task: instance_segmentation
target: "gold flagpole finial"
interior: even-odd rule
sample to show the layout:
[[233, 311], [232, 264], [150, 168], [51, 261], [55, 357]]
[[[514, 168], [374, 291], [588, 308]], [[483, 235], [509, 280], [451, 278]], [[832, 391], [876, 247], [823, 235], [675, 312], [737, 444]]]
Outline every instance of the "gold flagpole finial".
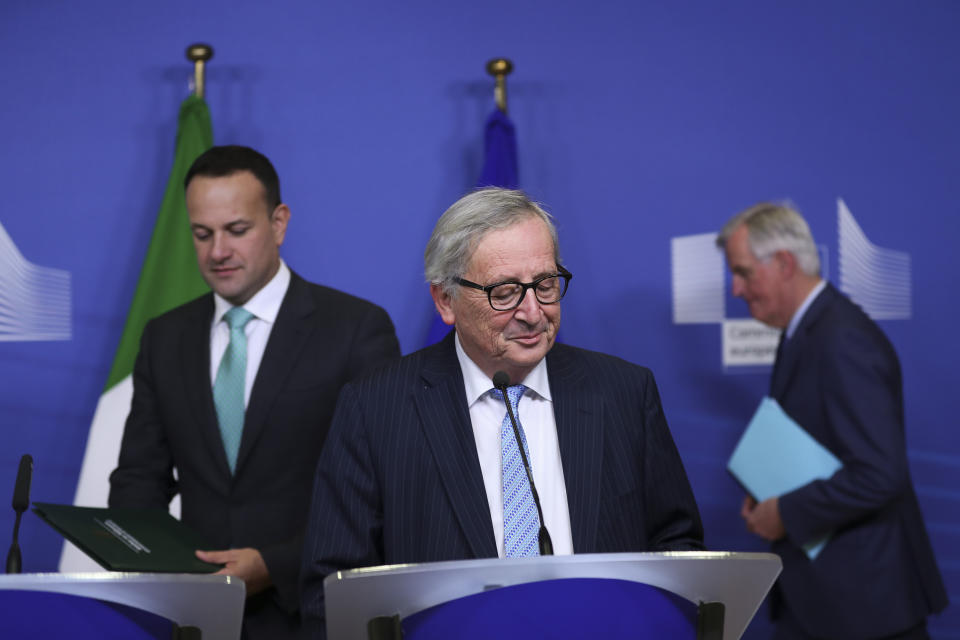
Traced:
[[186, 58], [194, 63], [195, 67], [195, 75], [194, 79], [195, 95], [200, 98], [204, 98], [205, 74], [205, 62], [213, 57], [213, 48], [206, 44], [198, 43], [189, 46], [186, 51]]
[[513, 68], [513, 64], [509, 59], [503, 58], [496, 58], [489, 61], [486, 66], [486, 69], [489, 74], [495, 77], [496, 81], [495, 89], [494, 93], [497, 106], [502, 112], [507, 113], [506, 76], [512, 72]]

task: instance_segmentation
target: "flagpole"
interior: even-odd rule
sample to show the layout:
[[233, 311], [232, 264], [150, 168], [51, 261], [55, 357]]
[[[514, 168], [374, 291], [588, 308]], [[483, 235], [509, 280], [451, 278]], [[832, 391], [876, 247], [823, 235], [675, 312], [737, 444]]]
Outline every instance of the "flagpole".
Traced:
[[205, 80], [205, 63], [213, 57], [213, 48], [206, 44], [198, 43], [189, 46], [186, 51], [186, 55], [187, 59], [193, 62], [195, 67], [194, 74], [194, 92], [197, 97], [204, 98]]
[[496, 82], [494, 93], [497, 106], [503, 113], [507, 113], [507, 105], [506, 76], [512, 72], [513, 68], [513, 64], [509, 59], [503, 58], [496, 58], [489, 61], [486, 66], [487, 72], [495, 78]]

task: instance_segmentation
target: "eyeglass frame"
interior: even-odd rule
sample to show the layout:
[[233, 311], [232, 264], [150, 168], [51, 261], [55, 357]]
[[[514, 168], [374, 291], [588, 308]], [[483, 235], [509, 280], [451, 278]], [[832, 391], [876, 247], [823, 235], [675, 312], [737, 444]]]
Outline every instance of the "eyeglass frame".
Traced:
[[[462, 278], [454, 278], [454, 282], [462, 286], [486, 292], [490, 307], [495, 311], [510, 311], [519, 307], [523, 303], [527, 289], [533, 289], [535, 298], [539, 304], [546, 305], [556, 304], [562, 300], [574, 275], [561, 265], [557, 265], [557, 273], [542, 276], [529, 283], [525, 283], [514, 280], [507, 280], [484, 286]], [[517, 301], [513, 306], [503, 309], [495, 308], [492, 299], [492, 290], [497, 287], [508, 284], [521, 286], [521, 292]], [[540, 300], [535, 287], [546, 279], [558, 277], [564, 279], [564, 286], [559, 298], [555, 301], [549, 302], [544, 302]]]

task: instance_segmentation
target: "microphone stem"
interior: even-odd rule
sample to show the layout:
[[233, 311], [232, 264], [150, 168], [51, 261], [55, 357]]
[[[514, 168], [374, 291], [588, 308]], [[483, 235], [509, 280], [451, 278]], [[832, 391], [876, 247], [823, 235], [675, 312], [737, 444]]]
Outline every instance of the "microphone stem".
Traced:
[[6, 565], [6, 574], [17, 574], [21, 573], [22, 558], [18, 542], [18, 535], [22, 512], [17, 510], [13, 533], [13, 540], [7, 556]]

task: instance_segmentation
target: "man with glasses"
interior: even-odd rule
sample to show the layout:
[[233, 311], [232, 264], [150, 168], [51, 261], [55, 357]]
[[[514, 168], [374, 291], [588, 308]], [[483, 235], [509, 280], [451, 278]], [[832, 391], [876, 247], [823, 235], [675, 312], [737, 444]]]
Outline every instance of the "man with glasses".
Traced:
[[613, 357], [555, 343], [564, 295], [572, 276], [560, 263], [556, 229], [550, 216], [521, 192], [491, 188], [473, 192], [452, 205], [439, 220], [425, 251], [425, 272], [438, 313], [454, 329], [445, 339], [343, 389], [328, 440], [318, 465], [301, 577], [302, 610], [307, 628], [323, 636], [323, 578], [337, 570], [386, 564], [492, 557], [556, 554], [641, 551], [693, 550], [702, 548], [702, 526], [689, 483], [670, 435], [651, 371]]

